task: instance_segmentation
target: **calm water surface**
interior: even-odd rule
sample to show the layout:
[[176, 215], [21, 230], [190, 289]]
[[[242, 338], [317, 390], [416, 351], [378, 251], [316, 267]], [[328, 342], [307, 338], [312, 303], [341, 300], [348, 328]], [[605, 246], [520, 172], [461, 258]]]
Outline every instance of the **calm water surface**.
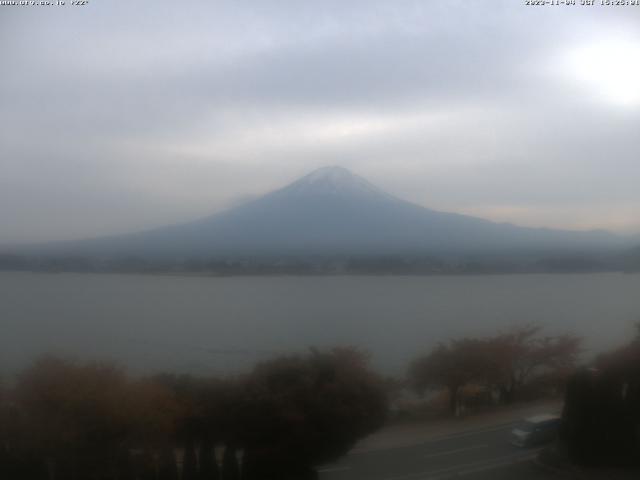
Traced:
[[43, 274], [0, 272], [0, 372], [13, 372], [43, 352], [57, 352], [81, 358], [110, 359], [141, 373], [161, 369], [199, 373], [240, 372], [258, 360], [280, 353], [298, 351], [314, 346], [354, 345], [370, 350], [375, 366], [387, 373], [403, 373], [409, 359], [437, 343], [456, 336], [490, 334], [515, 324], [534, 322], [544, 325], [550, 333], [570, 332], [582, 335], [590, 354], [626, 341], [633, 333], [633, 323], [640, 318], [640, 275], [609, 274], [557, 275], [314, 277], [191, 277], [89, 274]]

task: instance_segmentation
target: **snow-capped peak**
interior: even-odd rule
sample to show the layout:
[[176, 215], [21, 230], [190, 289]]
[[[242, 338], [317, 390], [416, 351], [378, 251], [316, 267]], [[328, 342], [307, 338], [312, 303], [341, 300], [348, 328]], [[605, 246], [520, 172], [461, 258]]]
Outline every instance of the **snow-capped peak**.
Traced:
[[324, 194], [347, 194], [351, 195], [366, 194], [374, 194], [379, 195], [384, 193], [379, 189], [360, 176], [354, 174], [346, 168], [339, 166], [327, 166], [316, 170], [298, 180], [284, 189], [287, 193]]

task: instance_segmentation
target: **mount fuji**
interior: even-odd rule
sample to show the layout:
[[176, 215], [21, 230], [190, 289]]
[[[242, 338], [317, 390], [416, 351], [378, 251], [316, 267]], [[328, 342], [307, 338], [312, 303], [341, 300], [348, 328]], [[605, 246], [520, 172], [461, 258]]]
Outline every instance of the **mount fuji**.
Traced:
[[244, 204], [197, 221], [159, 228], [139, 233], [52, 244], [47, 245], [43, 250], [50, 254], [71, 254], [79, 256], [108, 258], [119, 257], [168, 258], [173, 259], [284, 256], [392, 255], [529, 254], [576, 252], [587, 253], [609, 251], [624, 245], [623, 239], [606, 231], [571, 231], [520, 227], [512, 224], [498, 223], [469, 216], [432, 210], [394, 197], [344, 168], [334, 166], [321, 168], [280, 189]]

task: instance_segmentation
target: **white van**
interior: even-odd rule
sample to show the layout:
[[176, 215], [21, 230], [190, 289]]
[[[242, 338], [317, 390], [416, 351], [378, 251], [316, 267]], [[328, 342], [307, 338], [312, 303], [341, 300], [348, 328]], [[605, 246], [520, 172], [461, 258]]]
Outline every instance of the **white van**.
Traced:
[[521, 447], [525, 447], [539, 445], [551, 442], [556, 438], [561, 420], [560, 415], [548, 414], [540, 414], [523, 420], [511, 431], [511, 444]]

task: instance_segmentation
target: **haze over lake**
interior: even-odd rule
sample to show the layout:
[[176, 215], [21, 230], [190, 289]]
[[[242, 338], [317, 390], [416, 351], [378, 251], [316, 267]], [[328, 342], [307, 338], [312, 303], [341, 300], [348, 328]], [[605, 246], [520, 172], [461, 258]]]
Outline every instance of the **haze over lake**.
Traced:
[[231, 373], [245, 370], [256, 361], [276, 354], [302, 351], [310, 347], [355, 345], [370, 351], [374, 365], [386, 374], [402, 373], [410, 359], [439, 342], [455, 337], [491, 334], [515, 324], [535, 322], [545, 326], [548, 333], [574, 333], [585, 337], [586, 356], [622, 343], [633, 333], [633, 322], [640, 318], [640, 275], [611, 274], [430, 276], [182, 277], [175, 276], [23, 273], [0, 272], [0, 316], [3, 326], [0, 338], [0, 373], [13, 372], [33, 360], [36, 355], [51, 351], [83, 358], [113, 360], [140, 373], [164, 369], [180, 372], [207, 373]]

